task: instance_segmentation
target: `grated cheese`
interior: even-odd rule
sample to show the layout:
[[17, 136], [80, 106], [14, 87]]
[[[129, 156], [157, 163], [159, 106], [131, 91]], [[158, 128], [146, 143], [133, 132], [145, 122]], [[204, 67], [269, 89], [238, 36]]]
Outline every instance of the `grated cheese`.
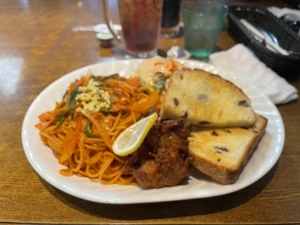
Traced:
[[75, 98], [76, 102], [81, 104], [82, 105], [82, 109], [86, 111], [97, 112], [104, 109], [109, 109], [111, 106], [111, 102], [110, 97], [108, 92], [103, 90], [99, 89], [99, 82], [95, 81], [91, 79], [86, 87], [79, 87], [79, 92]]

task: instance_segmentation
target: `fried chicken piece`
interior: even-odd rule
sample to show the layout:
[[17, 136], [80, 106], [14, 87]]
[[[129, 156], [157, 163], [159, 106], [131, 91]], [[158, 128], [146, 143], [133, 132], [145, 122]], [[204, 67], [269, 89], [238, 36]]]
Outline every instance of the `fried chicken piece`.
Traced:
[[151, 187], [158, 188], [166, 186], [174, 186], [180, 183], [189, 173], [188, 141], [187, 139], [191, 131], [191, 125], [182, 119], [178, 120], [168, 120], [160, 122], [156, 122], [149, 132], [140, 148], [136, 151], [126, 165], [125, 172], [134, 176], [139, 184], [143, 187]]

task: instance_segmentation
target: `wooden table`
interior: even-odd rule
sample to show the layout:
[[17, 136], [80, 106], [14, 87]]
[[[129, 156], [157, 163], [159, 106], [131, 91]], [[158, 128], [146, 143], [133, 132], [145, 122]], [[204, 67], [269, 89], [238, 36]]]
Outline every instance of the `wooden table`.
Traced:
[[[71, 223], [82, 224], [115, 223], [168, 223], [241, 224], [267, 224], [300, 223], [300, 107], [300, 102], [296, 101], [289, 104], [278, 106], [284, 122], [286, 131], [286, 139], [283, 152], [277, 164], [261, 179], [249, 187], [234, 193], [219, 197], [173, 202], [149, 204], [125, 205], [113, 205], [92, 203], [73, 197], [54, 188], [37, 175], [26, 159], [21, 142], [22, 121], [29, 106], [36, 96], [53, 81], [71, 71], [86, 65], [119, 58], [117, 48], [109, 49], [100, 49], [94, 31], [72, 31], [76, 27], [103, 23], [101, 11], [101, 1], [91, 0], [78, 1], [72, 0], [1, 0], [0, 7], [0, 122], [0, 223], [46, 223], [67, 224]], [[228, 32], [223, 31], [219, 41], [219, 46], [226, 50], [236, 43]], [[160, 41], [160, 48], [166, 49], [175, 44], [182, 45], [182, 39], [170, 39]], [[295, 78], [291, 83], [299, 90], [300, 86], [299, 78]], [[285, 5], [279, 1], [270, 2], [266, 4]]]

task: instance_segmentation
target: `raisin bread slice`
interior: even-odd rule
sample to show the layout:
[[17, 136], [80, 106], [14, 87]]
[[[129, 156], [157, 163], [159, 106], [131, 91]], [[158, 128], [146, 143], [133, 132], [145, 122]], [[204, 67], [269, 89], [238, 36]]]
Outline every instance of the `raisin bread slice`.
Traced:
[[256, 123], [251, 128], [218, 128], [220, 129], [194, 127], [189, 139], [189, 155], [192, 159], [191, 164], [200, 171], [222, 184], [228, 184], [236, 182], [244, 167], [251, 156], [254, 150], [264, 133], [267, 123], [267, 119], [259, 115], [257, 115]]
[[255, 113], [252, 108], [250, 100], [239, 88], [232, 83], [218, 76], [205, 71], [200, 70], [182, 69], [184, 70], [174, 72], [171, 76], [169, 86], [166, 92], [161, 110], [161, 119], [176, 119], [184, 117], [192, 124], [201, 126], [220, 127], [233, 127], [237, 126], [248, 127], [254, 124], [255, 120]]

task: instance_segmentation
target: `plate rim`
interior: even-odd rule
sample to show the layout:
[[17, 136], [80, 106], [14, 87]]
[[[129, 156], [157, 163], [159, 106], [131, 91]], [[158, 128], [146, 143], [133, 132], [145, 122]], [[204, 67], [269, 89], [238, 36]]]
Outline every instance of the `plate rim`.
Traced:
[[[26, 125], [29, 118], [29, 114], [37, 103], [39, 98], [45, 93], [52, 87], [61, 82], [62, 82], [69, 77], [73, 76], [83, 70], [87, 70], [91, 67], [95, 67], [100, 66], [104, 64], [122, 64], [124, 67], [126, 64], [135, 64], [140, 63], [144, 59], [123, 59], [125, 60], [120, 60], [104, 62], [100, 62], [93, 64], [87, 65], [69, 72], [62, 76], [52, 82], [39, 93], [34, 99], [31, 103], [25, 114], [22, 125], [21, 134], [23, 149], [28, 160], [31, 166], [39, 176], [49, 184], [62, 191], [66, 193], [75, 197], [93, 202], [99, 203], [112, 204], [128, 204], [147, 203], [164, 202], [184, 200], [207, 198], [219, 196], [224, 195], [238, 191], [243, 189], [247, 187], [256, 182], [267, 174], [274, 166], [278, 161], [282, 153], [285, 141], [285, 130], [284, 125], [281, 114], [277, 108], [271, 100], [265, 95], [258, 90], [254, 85], [250, 84], [251, 88], [257, 91], [261, 97], [265, 98], [271, 103], [272, 111], [274, 111], [280, 122], [278, 126], [280, 127], [281, 131], [281, 138], [278, 142], [280, 151], [276, 158], [274, 159], [274, 163], [268, 167], [262, 175], [253, 180], [253, 182], [247, 184], [241, 185], [235, 189], [226, 191], [209, 196], [205, 197], [201, 197], [195, 196], [185, 197], [179, 196], [175, 199], [172, 198], [170, 199], [167, 198], [159, 200], [150, 200], [146, 201], [138, 200], [126, 201], [122, 201], [122, 199], [111, 199], [103, 198], [88, 197], [59, 184], [54, 180], [42, 171], [38, 164], [34, 159], [34, 156], [27, 145], [26, 138]], [[194, 60], [177, 60], [183, 63], [189, 62], [208, 67], [212, 68], [212, 69], [232, 77], [236, 77], [235, 74], [218, 67], [211, 64], [200, 61]], [[195, 68], [199, 68], [199, 66]]]

